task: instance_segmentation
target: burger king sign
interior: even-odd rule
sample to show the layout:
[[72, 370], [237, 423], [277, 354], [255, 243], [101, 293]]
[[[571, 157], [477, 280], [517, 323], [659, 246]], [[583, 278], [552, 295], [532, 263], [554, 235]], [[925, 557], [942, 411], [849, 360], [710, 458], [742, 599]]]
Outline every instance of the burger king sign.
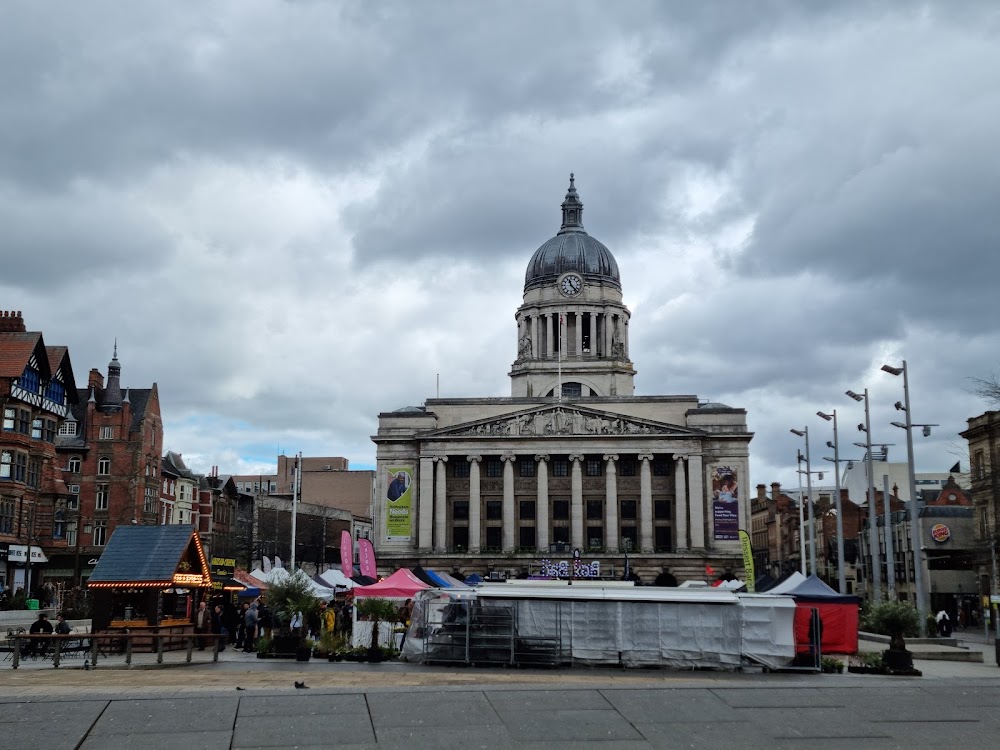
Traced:
[[941, 522], [933, 526], [930, 531], [930, 534], [933, 540], [938, 543], [943, 543], [949, 540], [951, 535], [949, 527]]

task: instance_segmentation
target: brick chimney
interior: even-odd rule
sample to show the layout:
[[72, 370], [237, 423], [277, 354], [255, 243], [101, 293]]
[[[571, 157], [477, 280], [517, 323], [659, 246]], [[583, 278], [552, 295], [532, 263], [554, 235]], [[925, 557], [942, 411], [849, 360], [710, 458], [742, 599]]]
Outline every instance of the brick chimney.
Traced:
[[0, 332], [27, 332], [21, 311], [5, 311], [0, 312]]
[[777, 501], [781, 494], [781, 485], [777, 482], [773, 482], [771, 485], [771, 496], [773, 501]]
[[95, 387], [98, 389], [103, 389], [104, 385], [104, 379], [102, 373], [96, 368], [92, 368], [89, 373], [88, 384], [88, 389], [91, 389]]

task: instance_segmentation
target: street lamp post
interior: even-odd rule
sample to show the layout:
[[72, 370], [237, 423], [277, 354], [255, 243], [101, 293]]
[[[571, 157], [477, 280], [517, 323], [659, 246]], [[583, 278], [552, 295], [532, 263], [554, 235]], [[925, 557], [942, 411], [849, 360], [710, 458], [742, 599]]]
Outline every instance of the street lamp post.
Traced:
[[837, 548], [838, 570], [838, 588], [841, 595], [846, 594], [846, 579], [844, 545], [843, 519], [841, 493], [839, 462], [839, 446], [837, 416], [835, 408], [830, 415], [818, 410], [817, 415], [827, 421], [833, 421], [833, 441], [827, 443], [828, 447], [832, 447], [834, 451], [835, 479], [835, 497]]
[[799, 540], [800, 556], [800, 571], [804, 577], [807, 571], [806, 561], [807, 559], [806, 552], [804, 508], [801, 477], [802, 473], [800, 468], [803, 457], [801, 451], [797, 450], [797, 461], [798, 497]]
[[806, 462], [807, 492], [809, 532], [809, 555], [810, 567], [813, 575], [817, 575], [816, 558], [816, 536], [813, 504], [811, 486], [811, 473], [810, 452], [808, 430], [807, 425], [802, 431], [794, 429], [791, 430], [792, 433], [804, 438], [806, 452], [805, 456]]
[[[912, 433], [913, 424], [911, 419], [907, 365], [905, 359], [900, 368], [887, 365], [882, 366], [882, 370], [895, 376], [902, 374], [905, 406], [896, 401], [896, 410], [903, 410], [906, 416], [904, 428], [906, 432], [908, 457], [908, 476], [910, 487], [910, 529], [911, 543], [914, 565], [914, 575], [915, 593], [920, 625], [920, 633], [923, 638], [927, 636], [928, 603], [926, 593], [925, 579], [927, 564], [923, 551], [922, 522], [920, 515], [920, 501], [916, 490], [914, 457]], [[932, 425], [922, 425], [925, 435], [929, 435]]]
[[872, 588], [872, 604], [878, 604], [881, 598], [881, 558], [877, 528], [877, 516], [875, 498], [870, 421], [869, 394], [866, 387], [863, 395], [850, 390], [846, 391], [846, 395], [858, 402], [864, 402], [865, 414], [865, 423], [858, 425], [858, 429], [866, 434], [866, 459], [868, 486], [868, 509], [870, 554], [872, 562], [871, 566]]

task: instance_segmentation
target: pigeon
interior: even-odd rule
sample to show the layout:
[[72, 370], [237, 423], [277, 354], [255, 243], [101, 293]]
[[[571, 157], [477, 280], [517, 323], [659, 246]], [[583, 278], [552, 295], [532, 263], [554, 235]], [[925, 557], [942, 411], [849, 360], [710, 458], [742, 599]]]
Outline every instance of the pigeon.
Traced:
[[236, 686], [236, 690], [241, 691], [245, 690], [246, 688], [238, 686]]
[[307, 685], [303, 682], [295, 681], [293, 686], [297, 689], [309, 689], [309, 686]]

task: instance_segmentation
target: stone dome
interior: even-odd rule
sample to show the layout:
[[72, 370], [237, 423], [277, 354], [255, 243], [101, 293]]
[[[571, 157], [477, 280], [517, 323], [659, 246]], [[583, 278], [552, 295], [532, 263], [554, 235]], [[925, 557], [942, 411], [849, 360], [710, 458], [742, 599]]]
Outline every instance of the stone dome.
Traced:
[[610, 250], [601, 242], [587, 234], [582, 223], [582, 213], [583, 205], [578, 196], [574, 183], [574, 176], [570, 174], [570, 186], [562, 206], [562, 225], [560, 231], [537, 249], [527, 265], [524, 291], [553, 283], [564, 273], [571, 271], [579, 273], [586, 281], [602, 283], [621, 289], [618, 265]]

